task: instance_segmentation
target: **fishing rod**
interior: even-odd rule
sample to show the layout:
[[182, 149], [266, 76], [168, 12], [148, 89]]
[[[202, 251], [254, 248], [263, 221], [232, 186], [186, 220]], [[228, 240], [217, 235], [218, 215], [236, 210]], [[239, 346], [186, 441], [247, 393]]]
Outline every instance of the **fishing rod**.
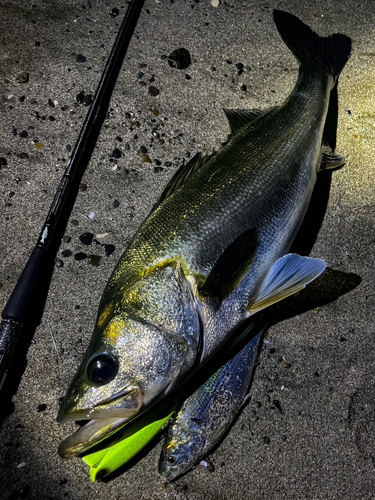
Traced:
[[26, 331], [36, 327], [40, 322], [42, 312], [39, 317], [37, 313], [44, 308], [46, 297], [42, 292], [42, 288], [46, 286], [46, 278], [53, 274], [51, 264], [55, 257], [76, 197], [82, 176], [89, 162], [108, 109], [114, 86], [143, 5], [144, 0], [131, 0], [121, 25], [91, 105], [68, 163], [33, 251], [2, 313], [2, 320], [0, 326], [0, 395], [2, 395], [6, 378], [17, 356], [17, 350]]

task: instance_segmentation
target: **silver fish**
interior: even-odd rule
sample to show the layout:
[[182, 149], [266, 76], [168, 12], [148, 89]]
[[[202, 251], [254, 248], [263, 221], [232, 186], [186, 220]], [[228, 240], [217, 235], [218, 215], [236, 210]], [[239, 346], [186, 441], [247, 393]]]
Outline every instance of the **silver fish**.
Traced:
[[[93, 335], [84, 358], [70, 386], [58, 416], [58, 421], [88, 420], [87, 424], [61, 444], [59, 451], [62, 456], [73, 456], [92, 446], [168, 393], [210, 359], [217, 350], [250, 315], [295, 291], [293, 280], [304, 264], [294, 259], [284, 284], [273, 297], [260, 292], [268, 275], [272, 282], [286, 263], [280, 260], [290, 246], [305, 214], [315, 183], [317, 173], [323, 163], [325, 168], [336, 167], [343, 163], [343, 158], [335, 153], [335, 141], [324, 129], [330, 113], [338, 114], [329, 101], [337, 98], [337, 79], [350, 54], [351, 44], [349, 37], [338, 34], [322, 39], [294, 16], [285, 12], [274, 11], [274, 19], [281, 36], [300, 62], [299, 76], [295, 87], [283, 105], [266, 112], [226, 110], [232, 133], [220, 151], [206, 158], [196, 157], [175, 174], [159, 201], [138, 231], [116, 267], [103, 294]], [[327, 144], [328, 150], [322, 158], [322, 143]]]

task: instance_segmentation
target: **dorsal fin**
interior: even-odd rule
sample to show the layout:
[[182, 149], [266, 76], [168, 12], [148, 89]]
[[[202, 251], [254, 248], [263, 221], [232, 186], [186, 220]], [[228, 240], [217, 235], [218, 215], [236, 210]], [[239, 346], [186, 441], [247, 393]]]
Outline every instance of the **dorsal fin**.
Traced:
[[194, 173], [211, 159], [216, 153], [215, 151], [210, 155], [204, 156], [200, 153], [198, 153], [184, 165], [179, 168], [174, 175], [167, 185], [159, 199], [152, 209], [152, 212], [169, 196], [175, 191], [181, 187]]
[[254, 121], [261, 116], [267, 113], [269, 110], [263, 111], [265, 110], [255, 110], [233, 109], [223, 108], [223, 110], [226, 115], [230, 125], [231, 130], [231, 134], [234, 134], [240, 130], [246, 125]]

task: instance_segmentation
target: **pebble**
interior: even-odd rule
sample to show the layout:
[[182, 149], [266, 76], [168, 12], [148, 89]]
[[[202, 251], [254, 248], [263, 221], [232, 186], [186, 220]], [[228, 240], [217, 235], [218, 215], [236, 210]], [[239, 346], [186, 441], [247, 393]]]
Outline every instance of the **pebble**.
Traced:
[[82, 63], [86, 62], [86, 58], [81, 54], [77, 54], [76, 57], [76, 61], [80, 63]]
[[92, 233], [86, 232], [88, 233], [83, 233], [83, 234], [79, 236], [79, 238], [82, 243], [82, 244], [87, 245], [87, 246], [92, 244], [92, 241], [94, 236]]
[[1, 168], [7, 165], [7, 161], [6, 158], [2, 157], [0, 157], [0, 168]]
[[49, 107], [53, 107], [51, 108], [55, 107], [55, 106], [54, 102], [50, 99], [48, 99], [48, 103]]
[[46, 404], [40, 404], [39, 406], [38, 404], [37, 411], [38, 412], [42, 412], [46, 410], [47, 406]]
[[159, 95], [159, 90], [155, 87], [154, 86], [150, 86], [148, 90], [149, 95], [154, 96], [155, 96]]
[[23, 152], [18, 154], [17, 153], [17, 157], [19, 157], [21, 159], [28, 159], [29, 157], [29, 155], [27, 153]]
[[28, 132], [24, 130], [20, 132], [19, 135], [19, 136], [23, 138], [27, 138], [28, 136]]
[[87, 255], [86, 254], [82, 252], [79, 252], [74, 255], [74, 259], [78, 261], [83, 260], [87, 258]]
[[60, 259], [56, 260], [56, 264], [55, 262], [56, 267], [61, 268], [64, 266], [64, 262]]
[[111, 12], [112, 17], [115, 17], [119, 15], [119, 10], [117, 8], [113, 8]]
[[110, 155], [110, 157], [116, 158], [120, 158], [122, 156], [122, 152], [117, 148], [116, 147]]
[[158, 173], [163, 171], [163, 167], [156, 166], [155, 168], [154, 166], [154, 172], [157, 173]]
[[146, 154], [142, 154], [141, 158], [142, 160], [143, 161], [148, 163], [152, 163], [152, 162], [148, 155]]
[[83, 105], [85, 106], [89, 106], [92, 102], [93, 98], [92, 100], [92, 96], [91, 94], [84, 96]]
[[27, 83], [29, 80], [29, 73], [27, 72], [21, 72], [16, 78], [17, 82], [22, 83]]
[[35, 143], [34, 141], [34, 145], [37, 149], [41, 149], [42, 148], [42, 144], [40, 142], [36, 141]]
[[110, 244], [105, 244], [107, 245], [104, 245], [105, 254], [107, 257], [111, 255], [115, 250], [115, 246]]
[[216, 8], [220, 5], [220, 0], [211, 0], [211, 5]]
[[101, 257], [97, 255], [89, 255], [88, 258], [89, 263], [94, 266], [96, 267], [100, 265], [99, 264], [101, 259]]
[[71, 256], [72, 255], [72, 251], [70, 250], [63, 250], [61, 253], [62, 256], [66, 258], [67, 257]]
[[175, 50], [168, 56], [168, 63], [171, 67], [179, 69], [185, 69], [190, 66], [191, 62], [190, 54], [188, 50], [184, 48], [180, 48]]
[[63, 238], [63, 242], [65, 243], [69, 243], [71, 241], [71, 237], [69, 236], [64, 236]]
[[77, 226], [78, 226], [79, 222], [78, 224], [78, 220], [74, 219], [73, 219], [70, 221], [72, 225]]
[[83, 103], [85, 97], [83, 93], [79, 93], [78, 95], [77, 93], [76, 100], [79, 104]]
[[120, 202], [119, 201], [115, 199], [113, 202], [113, 207], [116, 208], [120, 205]]
[[96, 235], [96, 238], [99, 239], [103, 239], [108, 236], [109, 236], [109, 235], [108, 231], [107, 233], [100, 233]]
[[241, 85], [240, 90], [243, 91], [247, 91], [247, 89], [246, 85], [242, 84], [244, 85]]
[[25, 96], [21, 96], [19, 99], [20, 102], [24, 102], [26, 97]]

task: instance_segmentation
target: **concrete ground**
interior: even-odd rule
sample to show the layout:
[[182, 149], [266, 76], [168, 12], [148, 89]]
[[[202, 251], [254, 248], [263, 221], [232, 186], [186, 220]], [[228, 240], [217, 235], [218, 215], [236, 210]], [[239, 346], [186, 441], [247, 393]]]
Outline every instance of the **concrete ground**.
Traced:
[[[366, 499], [375, 498], [375, 409], [374, 232], [375, 42], [373, 1], [354, 2], [329, 0], [311, 2], [236, 0], [223, 1], [216, 9], [208, 0], [146, 0], [113, 96], [110, 111], [76, 201], [58, 256], [65, 264], [55, 269], [43, 317], [28, 353], [28, 363], [14, 401], [14, 412], [4, 420], [0, 430], [0, 498], [5, 499], [171, 499], [181, 500], [268, 499]], [[166, 484], [157, 471], [160, 444], [128, 471], [108, 483], [90, 483], [88, 469], [80, 459], [62, 460], [57, 453], [58, 444], [74, 427], [56, 424], [57, 405], [82, 357], [91, 334], [101, 294], [112, 269], [180, 162], [199, 151], [210, 152], [224, 140], [229, 130], [222, 108], [266, 108], [282, 102], [295, 84], [298, 68], [295, 60], [278, 35], [271, 16], [274, 8], [290, 11], [322, 35], [340, 32], [353, 38], [353, 52], [339, 82], [338, 150], [348, 158], [345, 168], [332, 174], [331, 192], [325, 218], [311, 255], [323, 258], [331, 270], [358, 277], [355, 288], [330, 303], [283, 321], [270, 329], [251, 390], [252, 397], [229, 434], [210, 457], [216, 471], [197, 468], [173, 484]], [[88, 108], [75, 97], [94, 93], [127, 5], [126, 1], [92, 0], [1, 0], [0, 5], [0, 177], [0, 308], [3, 308], [36, 241]], [[180, 46], [189, 50], [193, 62], [185, 71], [170, 67], [165, 57]], [[78, 252], [100, 257], [99, 266], [92, 265], [88, 259], [74, 260]], [[84, 245], [79, 238], [84, 233], [93, 233], [99, 244]], [[160, 90], [157, 96], [149, 95], [150, 85]], [[28, 72], [28, 81], [22, 84], [22, 72]]]

